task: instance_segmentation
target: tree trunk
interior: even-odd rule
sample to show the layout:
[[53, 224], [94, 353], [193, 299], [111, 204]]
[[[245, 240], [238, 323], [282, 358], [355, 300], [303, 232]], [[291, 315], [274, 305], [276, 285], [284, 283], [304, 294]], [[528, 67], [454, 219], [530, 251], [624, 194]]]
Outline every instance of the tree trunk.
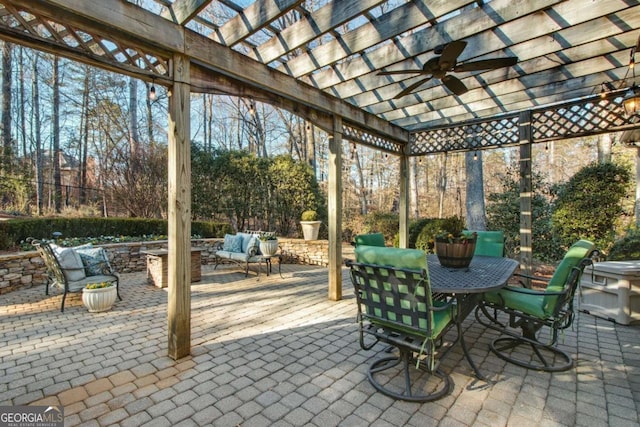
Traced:
[[11, 148], [12, 144], [11, 131], [11, 113], [12, 91], [12, 44], [3, 41], [2, 48], [2, 116], [1, 123], [2, 129], [2, 145], [3, 149], [1, 167], [5, 170], [11, 170]]
[[484, 197], [484, 187], [482, 155], [482, 151], [465, 152], [466, 189], [466, 225], [469, 230], [486, 230], [486, 219]]
[[611, 162], [612, 154], [611, 152], [612, 144], [611, 134], [607, 133], [601, 134], [598, 138], [598, 142], [597, 146], [598, 150], [598, 163], [606, 163]]
[[410, 205], [414, 210], [413, 217], [417, 219], [420, 217], [420, 212], [418, 203], [419, 197], [418, 180], [418, 176], [417, 157], [412, 157], [410, 163], [410, 175], [409, 173], [410, 181], [410, 188], [409, 193], [410, 201]]
[[61, 167], [62, 153], [60, 147], [60, 129], [59, 125], [60, 121], [59, 113], [60, 101], [59, 72], [59, 58], [54, 55], [53, 70], [53, 115], [52, 119], [53, 125], [53, 145], [52, 149], [53, 153], [54, 194], [54, 208], [56, 213], [60, 213], [61, 211], [62, 190], [61, 183]]
[[443, 217], [444, 205], [444, 197], [446, 192], [447, 184], [447, 169], [448, 157], [447, 153], [443, 153], [445, 154], [439, 157], [440, 162], [440, 166], [438, 180], [438, 192], [439, 198], [438, 213], [438, 217], [441, 218]]
[[85, 73], [82, 98], [81, 127], [80, 158], [79, 184], [80, 188], [80, 204], [85, 204], [87, 200], [86, 190], [87, 184], [87, 169], [88, 151], [89, 129], [89, 104], [90, 82], [90, 75], [91, 71], [89, 67], [84, 67]]
[[35, 170], [36, 188], [37, 210], [37, 215], [43, 215], [44, 199], [44, 186], [43, 165], [42, 145], [40, 129], [40, 116], [39, 95], [38, 72], [38, 62], [39, 56], [36, 54], [33, 61], [32, 86], [32, 101], [33, 107], [32, 126], [34, 134], [35, 152]]

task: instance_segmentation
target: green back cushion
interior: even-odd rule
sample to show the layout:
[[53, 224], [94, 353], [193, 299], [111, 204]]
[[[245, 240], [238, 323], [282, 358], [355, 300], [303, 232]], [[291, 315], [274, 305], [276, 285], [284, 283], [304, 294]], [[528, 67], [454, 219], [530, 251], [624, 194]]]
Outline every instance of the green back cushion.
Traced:
[[414, 249], [401, 249], [401, 248], [358, 245], [355, 249], [356, 262], [360, 263], [389, 266], [392, 267], [418, 270], [423, 269], [427, 269], [427, 260], [425, 251]]
[[546, 290], [554, 292], [562, 291], [572, 268], [578, 266], [581, 260], [588, 256], [593, 251], [595, 247], [593, 243], [586, 240], [580, 240], [570, 247], [565, 256], [554, 272], [554, 274], [548, 284]]
[[[375, 306], [367, 305], [367, 313], [375, 318], [372, 322], [388, 327], [395, 328], [426, 337], [437, 337], [451, 321], [451, 310], [446, 310], [434, 313], [430, 311], [428, 316], [426, 303], [418, 302], [413, 309], [417, 312], [426, 314], [418, 318], [418, 325], [414, 324], [409, 316], [403, 316], [390, 311], [383, 315], [381, 310]], [[426, 253], [422, 250], [372, 246], [357, 246], [355, 250], [356, 260], [359, 263], [378, 265], [397, 268], [416, 270], [427, 269]], [[430, 287], [417, 272], [414, 277], [418, 287], [414, 293], [406, 286], [402, 285], [398, 286], [399, 294], [398, 301], [403, 310], [410, 310], [417, 295], [422, 301], [425, 297], [429, 304], [431, 304]], [[374, 303], [380, 303], [380, 294], [373, 292]], [[381, 284], [387, 292], [391, 289], [391, 285], [386, 281]], [[394, 306], [394, 298], [387, 296], [387, 305]], [[377, 288], [378, 284], [372, 276], [369, 285]], [[431, 324], [431, 331], [427, 331], [427, 315]], [[406, 328], [398, 324], [406, 325]]]
[[476, 247], [475, 250], [474, 255], [498, 257], [504, 257], [504, 231], [476, 231], [477, 235]]
[[369, 234], [356, 235], [354, 239], [356, 247], [361, 245], [368, 246], [374, 246], [385, 247], [385, 241], [384, 237], [382, 233], [371, 233]]
[[[509, 285], [503, 290], [485, 294], [485, 299], [490, 302], [499, 303], [503, 302], [506, 306], [541, 318], [545, 318], [554, 314], [559, 296], [555, 295], [549, 295], [545, 296], [544, 292], [532, 293], [520, 293], [513, 291], [509, 291]], [[581, 260], [588, 256], [595, 247], [594, 243], [584, 240], [580, 240], [570, 248], [554, 273], [545, 290], [553, 293], [563, 291], [567, 280], [572, 268], [578, 266]]]

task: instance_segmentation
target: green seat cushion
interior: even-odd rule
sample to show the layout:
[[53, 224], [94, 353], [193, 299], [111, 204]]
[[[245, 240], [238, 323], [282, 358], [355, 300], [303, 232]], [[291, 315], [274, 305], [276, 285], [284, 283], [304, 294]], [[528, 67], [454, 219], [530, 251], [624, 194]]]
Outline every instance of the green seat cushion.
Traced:
[[385, 247], [385, 242], [384, 235], [381, 233], [371, 233], [367, 234], [356, 235], [354, 239], [355, 245], [358, 246], [364, 245], [365, 246], [374, 246]]
[[545, 295], [545, 292], [562, 292], [571, 272], [572, 268], [577, 267], [584, 258], [588, 257], [595, 247], [593, 243], [585, 240], [581, 240], [572, 245], [561, 262], [556, 269], [545, 290], [537, 292], [532, 290], [520, 288], [520, 292], [510, 290], [514, 288], [508, 286], [498, 291], [486, 293], [484, 296], [485, 301], [518, 310], [530, 315], [542, 318], [546, 318], [552, 315], [555, 311], [559, 296], [557, 295]]
[[[547, 318], [547, 313], [543, 310], [544, 302], [544, 296], [543, 292], [539, 292], [531, 291], [531, 293], [522, 293], [515, 291], [511, 291], [512, 287], [507, 286], [499, 291], [485, 293], [484, 296], [485, 301], [510, 308], [540, 318]], [[523, 288], [516, 288], [521, 290]]]
[[398, 268], [411, 269], [416, 270], [427, 269], [427, 260], [425, 251], [414, 249], [405, 249], [390, 247], [368, 246], [363, 245], [361, 246], [356, 246], [355, 250], [356, 262], [361, 263], [388, 266]]
[[427, 324], [426, 317], [419, 320], [419, 330], [403, 325], [401, 320], [391, 319], [387, 322], [378, 317], [371, 319], [372, 323], [382, 327], [386, 327], [406, 333], [420, 336], [426, 338], [434, 338], [439, 336], [451, 322], [453, 317], [453, 311], [450, 307], [449, 309], [440, 311], [433, 312], [432, 331], [430, 337], [427, 333]]

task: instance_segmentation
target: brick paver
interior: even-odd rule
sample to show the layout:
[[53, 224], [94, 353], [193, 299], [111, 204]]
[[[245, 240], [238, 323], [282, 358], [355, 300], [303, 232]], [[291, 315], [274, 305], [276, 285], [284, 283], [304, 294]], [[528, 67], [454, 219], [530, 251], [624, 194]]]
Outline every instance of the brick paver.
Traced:
[[60, 294], [45, 295], [42, 287], [13, 292], [0, 297], [0, 405], [35, 404], [65, 406], [65, 425], [170, 426], [174, 425], [293, 426], [405, 425], [409, 426], [606, 425], [640, 426], [640, 350], [640, 327], [619, 325], [581, 313], [572, 329], [565, 331], [563, 348], [576, 356], [576, 369], [558, 374], [534, 372], [506, 363], [489, 352], [486, 344], [497, 335], [485, 330], [470, 317], [464, 326], [475, 362], [496, 382], [488, 386], [475, 380], [459, 348], [454, 348], [443, 366], [456, 382], [452, 394], [438, 401], [422, 404], [396, 401], [375, 391], [366, 378], [366, 366], [385, 349], [381, 345], [367, 352], [358, 348], [354, 301], [348, 276], [344, 275], [344, 300], [335, 303], [327, 300], [327, 270], [316, 266], [282, 265], [283, 279], [277, 275], [245, 278], [237, 269], [203, 267], [203, 281], [192, 284], [192, 355], [176, 362], [166, 356], [166, 291], [147, 284], [145, 274], [123, 274], [121, 288], [124, 301], [117, 301], [112, 312], [89, 314], [77, 294], [69, 297], [63, 314], [59, 310]]

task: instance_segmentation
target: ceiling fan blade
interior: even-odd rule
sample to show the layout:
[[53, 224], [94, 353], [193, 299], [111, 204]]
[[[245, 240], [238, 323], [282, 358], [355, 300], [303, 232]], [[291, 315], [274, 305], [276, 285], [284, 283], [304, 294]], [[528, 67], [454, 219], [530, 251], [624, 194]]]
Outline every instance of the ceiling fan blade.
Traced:
[[460, 64], [455, 66], [453, 70], [455, 72], [473, 71], [491, 69], [496, 69], [515, 65], [518, 61], [518, 57], [508, 57], [506, 58], [500, 58], [481, 60]]
[[431, 76], [428, 77], [420, 80], [410, 85], [395, 96], [394, 99], [398, 99], [409, 94], [423, 84], [428, 81], [433, 77]]
[[420, 74], [424, 72], [423, 70], [391, 70], [389, 71], [380, 71], [376, 74], [379, 75], [390, 75], [409, 74]]
[[466, 47], [467, 43], [463, 41], [454, 41], [445, 45], [439, 60], [440, 64], [446, 63], [453, 65], [456, 63], [458, 57]]
[[444, 85], [452, 92], [456, 95], [462, 95], [468, 91], [467, 87], [457, 78], [453, 76], [449, 75], [445, 75], [441, 80]]

